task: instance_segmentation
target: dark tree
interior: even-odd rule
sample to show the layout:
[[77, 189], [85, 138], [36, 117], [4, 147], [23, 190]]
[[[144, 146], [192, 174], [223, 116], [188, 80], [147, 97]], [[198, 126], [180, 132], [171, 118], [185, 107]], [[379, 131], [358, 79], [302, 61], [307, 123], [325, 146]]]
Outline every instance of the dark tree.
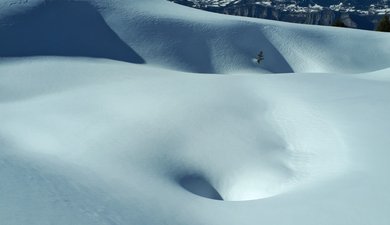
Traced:
[[263, 51], [260, 51], [256, 58], [258, 64], [262, 63], [260, 62], [264, 60], [264, 56]]
[[388, 14], [385, 14], [384, 16], [378, 24], [377, 28], [375, 29], [378, 31], [386, 32], [390, 32], [390, 19]]
[[339, 19], [338, 19], [335, 21], [334, 22], [332, 25], [332, 26], [339, 27], [347, 27], [344, 22], [343, 22]]

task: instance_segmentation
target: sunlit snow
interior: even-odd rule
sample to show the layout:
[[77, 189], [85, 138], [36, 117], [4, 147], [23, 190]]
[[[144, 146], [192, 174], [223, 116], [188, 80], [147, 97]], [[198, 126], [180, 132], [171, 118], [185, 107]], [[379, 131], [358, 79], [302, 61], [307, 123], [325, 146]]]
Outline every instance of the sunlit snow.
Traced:
[[[0, 225], [109, 225], [157, 225], [166, 224], [255, 225], [259, 224], [296, 225], [388, 225], [390, 221], [389, 167], [390, 125], [390, 35], [384, 33], [338, 28], [303, 25], [215, 14], [184, 7], [164, 0], [147, 0], [27, 1], [3, 0], [0, 6]], [[257, 65], [255, 57], [261, 50], [265, 59]]]

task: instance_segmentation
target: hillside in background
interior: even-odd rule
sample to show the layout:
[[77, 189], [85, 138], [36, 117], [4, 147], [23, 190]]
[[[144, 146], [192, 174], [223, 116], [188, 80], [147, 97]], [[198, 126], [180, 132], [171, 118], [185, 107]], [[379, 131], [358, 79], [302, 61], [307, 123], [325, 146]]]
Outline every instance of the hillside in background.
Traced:
[[380, 20], [386, 12], [390, 11], [389, 2], [385, 0], [367, 0], [363, 1], [353, 0], [345, 0], [341, 1], [331, 0], [298, 0], [296, 1], [286, 0], [275, 1], [265, 0], [189, 0], [169, 0], [180, 4], [209, 11], [226, 14], [250, 17], [261, 18], [290, 22], [307, 24], [324, 25], [328, 26], [333, 24], [337, 21], [342, 21], [347, 27], [370, 30], [374, 30]]

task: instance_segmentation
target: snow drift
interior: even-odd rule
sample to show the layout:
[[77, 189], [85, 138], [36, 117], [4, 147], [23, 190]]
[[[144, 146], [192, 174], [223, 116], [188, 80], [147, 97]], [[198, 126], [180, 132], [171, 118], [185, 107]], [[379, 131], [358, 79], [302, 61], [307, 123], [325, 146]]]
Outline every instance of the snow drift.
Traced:
[[[259, 73], [320, 72], [343, 72], [350, 73], [371, 71], [387, 68], [389, 53], [388, 35], [371, 32], [337, 28], [322, 28], [306, 25], [289, 24], [219, 15], [198, 11], [163, 0], [150, 0], [146, 1], [134, 0], [101, 1], [97, 0], [83, 1], [55, 0], [15, 1], [3, 1], [0, 9], [2, 21], [0, 25], [2, 52], [0, 56], [17, 56], [50, 55], [99, 57], [139, 63], [145, 61], [149, 64], [182, 71], [209, 73], [234, 73], [242, 71]], [[266, 60], [259, 66], [253, 60], [260, 50], [264, 51]]]
[[[386, 119], [390, 112], [389, 69], [390, 43], [388, 34], [333, 28], [307, 26], [211, 14], [183, 7], [162, 0], [72, 1], [10, 1], [0, 3], [0, 218], [5, 225], [36, 224], [214, 224], [339, 224], [345, 225], [368, 224], [387, 225], [390, 200], [386, 187], [390, 184], [388, 173], [388, 154], [390, 122]], [[252, 60], [261, 48], [265, 54], [265, 60], [259, 65]]]

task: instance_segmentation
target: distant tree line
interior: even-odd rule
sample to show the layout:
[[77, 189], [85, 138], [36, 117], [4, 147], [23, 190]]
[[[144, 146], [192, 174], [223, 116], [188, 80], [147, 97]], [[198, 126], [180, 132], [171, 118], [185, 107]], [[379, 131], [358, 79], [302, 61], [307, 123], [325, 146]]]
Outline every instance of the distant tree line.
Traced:
[[[376, 28], [376, 31], [385, 32], [390, 32], [390, 18], [388, 14], [386, 13], [379, 22]], [[332, 25], [332, 26], [339, 27], [348, 27], [341, 19], [337, 19]]]
[[386, 32], [390, 32], [390, 19], [388, 14], [385, 14], [383, 18], [382, 18], [378, 24], [377, 28], [375, 29], [378, 31]]

